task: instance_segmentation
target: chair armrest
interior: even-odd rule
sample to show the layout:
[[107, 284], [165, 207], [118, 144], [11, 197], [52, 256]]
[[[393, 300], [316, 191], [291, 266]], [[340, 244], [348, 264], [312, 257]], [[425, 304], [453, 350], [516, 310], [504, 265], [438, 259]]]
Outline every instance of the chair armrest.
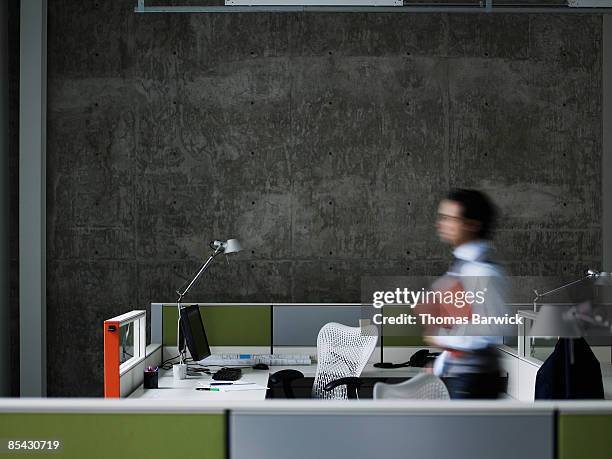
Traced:
[[304, 377], [303, 373], [299, 371], [291, 369], [285, 369], [287, 370], [282, 370], [270, 375], [269, 379], [270, 383], [275, 385], [282, 384], [284, 394], [286, 398], [295, 398], [295, 395], [293, 391], [292, 384], [293, 381]]
[[344, 377], [332, 381], [327, 384], [324, 388], [325, 391], [330, 391], [340, 386], [345, 385], [347, 386], [347, 397], [350, 399], [358, 399], [358, 390], [364, 382], [360, 378], [356, 377]]

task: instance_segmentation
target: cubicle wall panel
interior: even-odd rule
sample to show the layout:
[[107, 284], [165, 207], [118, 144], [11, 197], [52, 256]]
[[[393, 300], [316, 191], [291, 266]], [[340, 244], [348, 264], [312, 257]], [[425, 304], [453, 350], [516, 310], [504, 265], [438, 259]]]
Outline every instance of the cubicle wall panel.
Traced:
[[148, 345], [146, 351], [146, 358], [123, 373], [119, 377], [119, 396], [122, 398], [129, 397], [137, 388], [143, 384], [144, 380], [144, 369], [150, 366], [154, 368], [161, 366], [163, 359], [162, 347], [158, 344]]
[[423, 346], [427, 347], [429, 345], [423, 340], [422, 336], [384, 336], [384, 345], [386, 348], [391, 347], [400, 347]]
[[[426, 344], [422, 339], [423, 331], [423, 327], [417, 324], [414, 325], [405, 325], [400, 329], [404, 332], [400, 335], [396, 335], [399, 329], [396, 325], [382, 325], [384, 340], [384, 347], [426, 346]], [[385, 317], [399, 317], [403, 314], [415, 315], [415, 310], [409, 307], [387, 307], [382, 309]]]
[[609, 459], [612, 455], [612, 416], [610, 413], [602, 414], [565, 414], [561, 413], [559, 416], [559, 424], [558, 447], [559, 452], [558, 459]]
[[[48, 455], [57, 459], [106, 459], [110, 457], [160, 459], [165, 459], [177, 457], [186, 458], [226, 459], [226, 426], [224, 414], [166, 414], [144, 413], [139, 414], [125, 413], [0, 413], [0, 432], [3, 440], [57, 440], [62, 444], [58, 450], [27, 453], [21, 452], [17, 456]], [[9, 452], [6, 444], [1, 444], [0, 453]]]
[[506, 374], [508, 379], [507, 380], [506, 393], [511, 397], [515, 399], [519, 399], [519, 359], [515, 356], [509, 354], [503, 351], [500, 355], [500, 365], [502, 372]]
[[[313, 304], [301, 306], [274, 306], [273, 317], [273, 337], [275, 346], [315, 346], [318, 333], [322, 326], [330, 322], [336, 322], [351, 326], [359, 326], [359, 320], [362, 316], [361, 305], [348, 306], [321, 305]], [[407, 331], [405, 336], [384, 336], [384, 345], [390, 347], [425, 346], [419, 328], [415, 326], [412, 330]], [[398, 307], [395, 312], [407, 312]], [[386, 310], [384, 315], [390, 315]]]
[[523, 459], [553, 459], [553, 413], [527, 414], [496, 412], [455, 414], [451, 412], [435, 414], [315, 414], [243, 413], [233, 410], [230, 416], [230, 459], [247, 459], [272, 457], [298, 459], [333, 458], [369, 459], [374, 458], [397, 459], [415, 458], [422, 459], [435, 459], [455, 457], [468, 458]]
[[358, 327], [361, 316], [361, 305], [349, 306], [319, 305], [314, 304], [301, 306], [273, 306], [273, 333], [275, 346], [316, 346], [318, 333], [322, 326], [330, 322], [336, 322], [349, 326]]
[[[270, 346], [271, 340], [271, 306], [235, 306], [231, 307], [201, 306], [200, 311], [210, 346]], [[178, 315], [176, 306], [163, 306], [163, 345], [168, 346], [176, 346], [177, 319]]]
[[535, 382], [539, 366], [538, 364], [528, 362], [518, 358], [518, 400], [528, 402], [534, 401], [535, 393]]

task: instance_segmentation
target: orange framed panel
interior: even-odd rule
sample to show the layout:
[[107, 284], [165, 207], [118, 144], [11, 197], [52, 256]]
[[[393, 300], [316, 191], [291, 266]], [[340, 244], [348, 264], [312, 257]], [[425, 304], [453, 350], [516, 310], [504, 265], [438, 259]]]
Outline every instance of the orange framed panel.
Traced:
[[104, 398], [120, 398], [120, 369], [119, 346], [119, 332], [120, 324], [118, 321], [110, 320], [104, 322]]

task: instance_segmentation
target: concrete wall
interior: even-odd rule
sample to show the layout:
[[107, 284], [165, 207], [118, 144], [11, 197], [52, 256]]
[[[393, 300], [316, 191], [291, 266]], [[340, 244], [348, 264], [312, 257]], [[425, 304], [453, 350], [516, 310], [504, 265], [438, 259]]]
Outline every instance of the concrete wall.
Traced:
[[190, 296], [194, 301], [358, 302], [362, 274], [436, 275], [446, 270], [449, 251], [437, 241], [433, 227], [438, 199], [452, 186], [478, 187], [489, 192], [505, 212], [497, 241], [510, 272], [516, 275], [578, 274], [584, 266], [601, 264], [601, 59], [602, 17], [586, 15], [486, 15], [300, 14], [134, 15], [132, 1], [49, 1], [48, 33], [48, 355], [50, 395], [102, 395], [102, 320], [153, 301], [174, 301], [174, 291], [197, 267], [211, 238], [239, 237], [247, 249], [229, 262], [217, 263]]

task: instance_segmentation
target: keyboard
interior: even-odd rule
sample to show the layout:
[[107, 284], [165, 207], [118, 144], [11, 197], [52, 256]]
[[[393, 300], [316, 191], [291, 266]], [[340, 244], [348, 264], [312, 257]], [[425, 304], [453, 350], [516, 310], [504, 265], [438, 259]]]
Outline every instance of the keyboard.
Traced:
[[200, 365], [217, 366], [252, 366], [258, 363], [262, 363], [271, 366], [309, 365], [312, 363], [310, 356], [301, 354], [218, 354], [214, 354], [198, 362]]
[[212, 376], [212, 380], [227, 381], [235, 381], [240, 379], [242, 375], [242, 372], [240, 368], [222, 368], [216, 372]]

